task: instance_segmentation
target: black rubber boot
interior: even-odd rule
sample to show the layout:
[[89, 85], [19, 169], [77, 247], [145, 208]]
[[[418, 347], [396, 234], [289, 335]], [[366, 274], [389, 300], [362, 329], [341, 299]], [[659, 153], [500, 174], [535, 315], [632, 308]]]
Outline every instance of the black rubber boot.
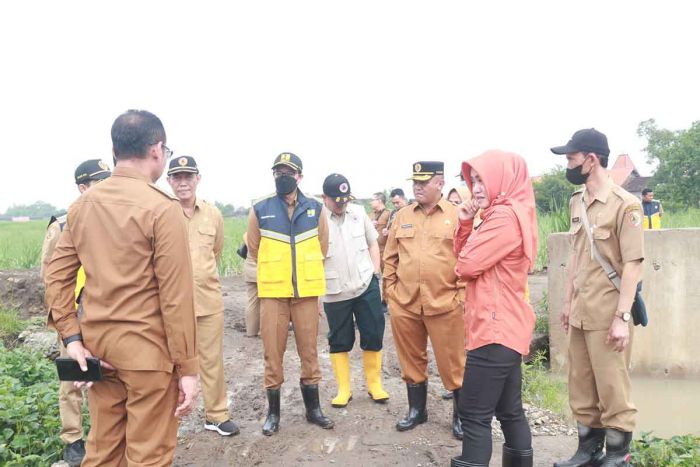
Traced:
[[269, 436], [279, 431], [280, 413], [280, 389], [267, 389], [268, 407], [268, 413], [262, 429], [262, 433], [267, 436]]
[[461, 423], [459, 416], [458, 404], [459, 400], [459, 389], [453, 391], [453, 408], [452, 431], [453, 437], [459, 440], [463, 440], [463, 433]]
[[573, 467], [600, 466], [604, 457], [603, 450], [605, 439], [605, 429], [601, 428], [591, 428], [578, 422], [578, 448], [573, 457], [568, 460], [555, 462], [553, 467]]
[[302, 395], [306, 409], [306, 418], [309, 422], [319, 426], [325, 429], [330, 429], [334, 427], [334, 422], [323, 414], [320, 407], [319, 396], [319, 390], [317, 384], [308, 385], [300, 384]]
[[406, 431], [414, 428], [420, 424], [425, 423], [427, 419], [426, 401], [427, 397], [427, 382], [415, 384], [407, 383], [407, 390], [409, 406], [409, 410], [407, 416], [399, 421], [396, 425], [396, 429], [399, 431]]
[[632, 438], [632, 432], [626, 432], [611, 428], [607, 428], [605, 431], [606, 445], [606, 454], [603, 460], [603, 467], [625, 467], [630, 465], [631, 454], [630, 451], [630, 445]]
[[533, 449], [519, 450], [513, 449], [504, 444], [502, 452], [502, 467], [533, 467]]
[[458, 457], [453, 457], [455, 458], [452, 458], [450, 463], [450, 467], [488, 467], [488, 464], [481, 464], [473, 463], [462, 460]]
[[63, 454], [63, 458], [66, 463], [71, 467], [76, 467], [80, 466], [85, 455], [85, 447], [84, 440], [81, 439], [67, 445], [64, 449]]

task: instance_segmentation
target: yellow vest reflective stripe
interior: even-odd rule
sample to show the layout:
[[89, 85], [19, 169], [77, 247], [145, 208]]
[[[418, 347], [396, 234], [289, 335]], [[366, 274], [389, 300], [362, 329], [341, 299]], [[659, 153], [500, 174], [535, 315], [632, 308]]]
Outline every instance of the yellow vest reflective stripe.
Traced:
[[318, 236], [318, 223], [322, 206], [318, 201], [298, 193], [297, 204], [290, 222], [286, 203], [279, 197], [274, 195], [255, 203], [253, 207], [260, 227], [261, 239], [258, 253], [257, 274], [258, 296], [262, 298], [284, 298], [320, 296], [325, 294], [325, 276], [323, 266], [323, 257]]

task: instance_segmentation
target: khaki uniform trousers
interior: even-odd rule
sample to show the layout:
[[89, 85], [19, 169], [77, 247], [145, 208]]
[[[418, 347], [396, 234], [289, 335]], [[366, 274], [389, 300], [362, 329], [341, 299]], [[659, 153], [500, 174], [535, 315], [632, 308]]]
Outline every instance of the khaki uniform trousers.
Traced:
[[586, 426], [597, 428], [609, 427], [628, 432], [634, 431], [636, 409], [630, 398], [630, 380], [628, 371], [630, 360], [632, 327], [630, 324], [630, 342], [623, 352], [615, 352], [605, 341], [609, 330], [584, 330], [571, 326], [569, 332], [568, 362], [569, 366], [568, 384], [570, 405], [575, 419]]
[[251, 337], [260, 335], [260, 300], [258, 296], [256, 272], [256, 263], [247, 259], [244, 263], [244, 279], [246, 283], [247, 295], [247, 302], [245, 314], [246, 336]]
[[293, 325], [297, 350], [301, 363], [300, 379], [302, 384], [307, 385], [320, 383], [321, 373], [318, 362], [317, 349], [317, 341], [319, 318], [318, 297], [296, 298], [260, 298], [261, 322], [261, 334], [264, 350], [265, 367], [264, 384], [265, 389], [278, 389], [284, 381], [283, 366], [283, 358], [285, 353], [290, 319]]
[[212, 422], [220, 423], [229, 419], [227, 404], [227, 394], [224, 376], [223, 353], [223, 338], [224, 316], [223, 312], [210, 315], [197, 317], [197, 330], [198, 350], [200, 365], [200, 380], [205, 407], [206, 419]]
[[439, 373], [445, 389], [452, 391], [461, 388], [463, 379], [465, 362], [465, 343], [463, 313], [462, 305], [451, 311], [443, 314], [427, 316], [423, 314], [417, 314], [403, 309], [393, 302], [388, 305], [391, 311], [390, 318], [393, 336], [402, 372], [402, 377], [405, 382], [413, 384], [427, 382], [428, 372], [427, 339], [430, 338]]
[[[64, 381], [59, 383], [59, 411], [61, 422], [61, 427], [60, 438], [66, 444], [70, 444], [83, 438], [82, 413], [83, 394], [81, 389], [75, 388], [72, 381]], [[59, 335], [58, 342], [60, 357], [68, 357], [66, 349]]]
[[112, 371], [103, 369], [103, 380], [95, 383], [89, 390], [88, 397], [90, 412], [91, 427], [86, 444], [86, 454], [81, 467], [98, 467], [125, 466], [132, 467], [171, 466], [177, 442], [178, 419], [174, 417], [178, 396], [178, 380], [176, 374], [159, 371], [136, 371], [122, 370]]

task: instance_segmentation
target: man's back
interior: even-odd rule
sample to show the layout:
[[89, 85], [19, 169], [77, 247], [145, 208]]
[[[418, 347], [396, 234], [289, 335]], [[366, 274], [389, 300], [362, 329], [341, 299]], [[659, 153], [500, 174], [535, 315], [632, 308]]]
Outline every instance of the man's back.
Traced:
[[[193, 307], [191, 264], [188, 251], [187, 233], [181, 208], [176, 201], [150, 184], [148, 179], [132, 169], [118, 167], [111, 178], [83, 195], [69, 208], [68, 229], [71, 242], [86, 272], [87, 284], [83, 299], [85, 314], [81, 322], [81, 329], [86, 346], [119, 369], [172, 371], [174, 361], [189, 360], [197, 355], [186, 343], [195, 339], [174, 339], [170, 336], [194, 335], [194, 319], [181, 320], [181, 316], [194, 317], [193, 313], [182, 313], [183, 308]], [[63, 238], [58, 244], [54, 261], [67, 251]]]

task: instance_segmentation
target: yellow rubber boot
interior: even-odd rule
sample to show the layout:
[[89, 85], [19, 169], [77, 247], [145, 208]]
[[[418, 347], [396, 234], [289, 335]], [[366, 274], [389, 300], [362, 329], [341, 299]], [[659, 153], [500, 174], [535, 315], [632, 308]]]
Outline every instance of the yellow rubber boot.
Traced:
[[383, 388], [381, 383], [382, 351], [364, 351], [363, 357], [365, 373], [369, 395], [376, 403], [385, 403], [389, 398], [388, 393]]
[[352, 399], [350, 379], [350, 373], [349, 352], [340, 352], [338, 353], [331, 353], [330, 356], [331, 361], [338, 387], [338, 393], [331, 403], [332, 407], [341, 408], [347, 406], [348, 402]]

